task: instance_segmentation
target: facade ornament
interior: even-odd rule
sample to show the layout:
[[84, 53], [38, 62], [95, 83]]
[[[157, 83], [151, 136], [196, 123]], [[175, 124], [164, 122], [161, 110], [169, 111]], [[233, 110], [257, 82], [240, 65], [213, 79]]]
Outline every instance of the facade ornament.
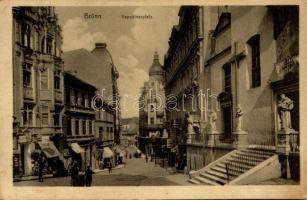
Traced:
[[280, 100], [278, 101], [279, 117], [280, 115], [281, 125], [281, 129], [288, 130], [292, 130], [291, 117], [290, 111], [293, 109], [294, 105], [292, 100], [284, 94], [281, 94], [280, 96]]
[[236, 116], [237, 120], [236, 131], [238, 132], [242, 131], [243, 121], [243, 115], [244, 113], [240, 105], [239, 103], [236, 109]]

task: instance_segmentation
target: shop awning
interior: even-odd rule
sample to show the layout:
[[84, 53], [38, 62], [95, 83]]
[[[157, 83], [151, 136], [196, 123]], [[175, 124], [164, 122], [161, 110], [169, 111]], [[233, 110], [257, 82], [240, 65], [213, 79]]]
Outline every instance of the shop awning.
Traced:
[[110, 158], [114, 156], [114, 154], [112, 150], [108, 147], [104, 147], [103, 152], [103, 158]]
[[81, 147], [80, 147], [78, 143], [72, 143], [71, 146], [72, 150], [76, 153], [78, 153], [76, 154], [82, 153], [86, 151]]
[[60, 154], [56, 147], [55, 146], [52, 141], [47, 141], [49, 142], [38, 142], [39, 145], [41, 149], [44, 153], [47, 158], [52, 158], [61, 156], [60, 155]]

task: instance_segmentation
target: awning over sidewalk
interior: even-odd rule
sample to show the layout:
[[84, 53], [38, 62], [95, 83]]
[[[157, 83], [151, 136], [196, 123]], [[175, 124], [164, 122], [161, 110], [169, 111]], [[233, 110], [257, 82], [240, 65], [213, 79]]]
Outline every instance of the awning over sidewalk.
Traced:
[[52, 158], [61, 156], [60, 155], [60, 154], [56, 147], [55, 146], [52, 141], [47, 141], [49, 142], [38, 142], [39, 145], [41, 149], [44, 153], [47, 158]]
[[85, 152], [85, 150], [81, 147], [80, 147], [78, 143], [72, 143], [71, 146], [72, 150], [76, 153], [79, 154]]
[[110, 158], [114, 156], [114, 154], [112, 150], [108, 147], [104, 147], [103, 152], [103, 158]]

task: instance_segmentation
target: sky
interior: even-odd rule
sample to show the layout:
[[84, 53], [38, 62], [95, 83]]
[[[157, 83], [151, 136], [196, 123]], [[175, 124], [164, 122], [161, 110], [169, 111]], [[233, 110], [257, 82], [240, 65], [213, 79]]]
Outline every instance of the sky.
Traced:
[[[178, 24], [178, 15], [179, 7], [156, 7], [136, 7], [128, 6], [126, 7], [56, 7], [55, 11], [58, 14], [59, 22], [62, 28], [63, 44], [62, 49], [64, 52], [76, 49], [84, 48], [90, 51], [93, 49], [96, 42], [103, 42], [107, 43], [107, 48], [111, 54], [115, 65], [119, 72], [118, 84], [120, 95], [122, 98], [122, 118], [138, 116], [137, 106], [128, 106], [131, 105], [137, 105], [137, 100], [144, 82], [148, 80], [148, 70], [152, 63], [154, 51], [158, 51], [161, 65], [163, 62], [164, 56], [168, 48], [168, 42], [173, 25]], [[153, 17], [149, 19], [124, 19], [122, 15], [149, 15]], [[84, 13], [102, 15], [100, 19], [84, 19]]]

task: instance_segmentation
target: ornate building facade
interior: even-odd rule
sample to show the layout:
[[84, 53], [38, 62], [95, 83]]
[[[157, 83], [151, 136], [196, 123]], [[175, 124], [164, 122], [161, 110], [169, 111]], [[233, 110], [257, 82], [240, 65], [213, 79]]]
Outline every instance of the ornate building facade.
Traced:
[[61, 149], [61, 140], [63, 139], [62, 120], [64, 103], [63, 98], [64, 93], [63, 88], [63, 62], [61, 58], [61, 48], [62, 42], [61, 29], [58, 24], [58, 20], [53, 7], [13, 7], [13, 54], [14, 106], [13, 114], [14, 120], [13, 147], [14, 175], [20, 174], [27, 175], [34, 174], [36, 170], [35, 163], [38, 149], [45, 151], [45, 147], [49, 145], [53, 153], [48, 154], [50, 159], [60, 156], [58, 150]]
[[164, 123], [166, 118], [165, 109], [165, 98], [164, 85], [165, 73], [163, 68], [159, 61], [159, 58], [157, 52], [155, 52], [153, 62], [149, 70], [149, 81], [145, 83], [142, 89], [141, 97], [139, 99], [140, 134], [139, 137], [139, 144], [142, 151], [149, 155], [162, 156], [163, 153], [161, 147], [165, 145], [166, 141], [164, 140], [168, 137], [165, 137], [165, 128]]
[[[182, 6], [179, 12], [180, 19], [178, 25], [174, 26], [170, 39], [168, 52], [165, 57], [167, 108], [167, 120], [170, 126], [170, 136], [176, 141], [175, 145], [182, 144], [186, 145], [186, 163], [188, 171], [200, 169], [224, 155], [235, 149], [240, 149], [255, 144], [259, 148], [274, 149], [279, 156], [282, 172], [287, 171], [287, 161], [293, 167], [298, 167], [299, 137], [299, 125], [298, 54], [298, 6], [252, 6], [242, 7], [222, 6], [200, 7], [196, 6], [188, 7]], [[187, 94], [197, 94], [199, 98], [195, 97], [190, 100], [186, 100]], [[291, 104], [287, 109], [283, 107], [286, 101]], [[178, 109], [169, 109], [176, 105]], [[245, 27], [245, 31], [240, 31]]]

